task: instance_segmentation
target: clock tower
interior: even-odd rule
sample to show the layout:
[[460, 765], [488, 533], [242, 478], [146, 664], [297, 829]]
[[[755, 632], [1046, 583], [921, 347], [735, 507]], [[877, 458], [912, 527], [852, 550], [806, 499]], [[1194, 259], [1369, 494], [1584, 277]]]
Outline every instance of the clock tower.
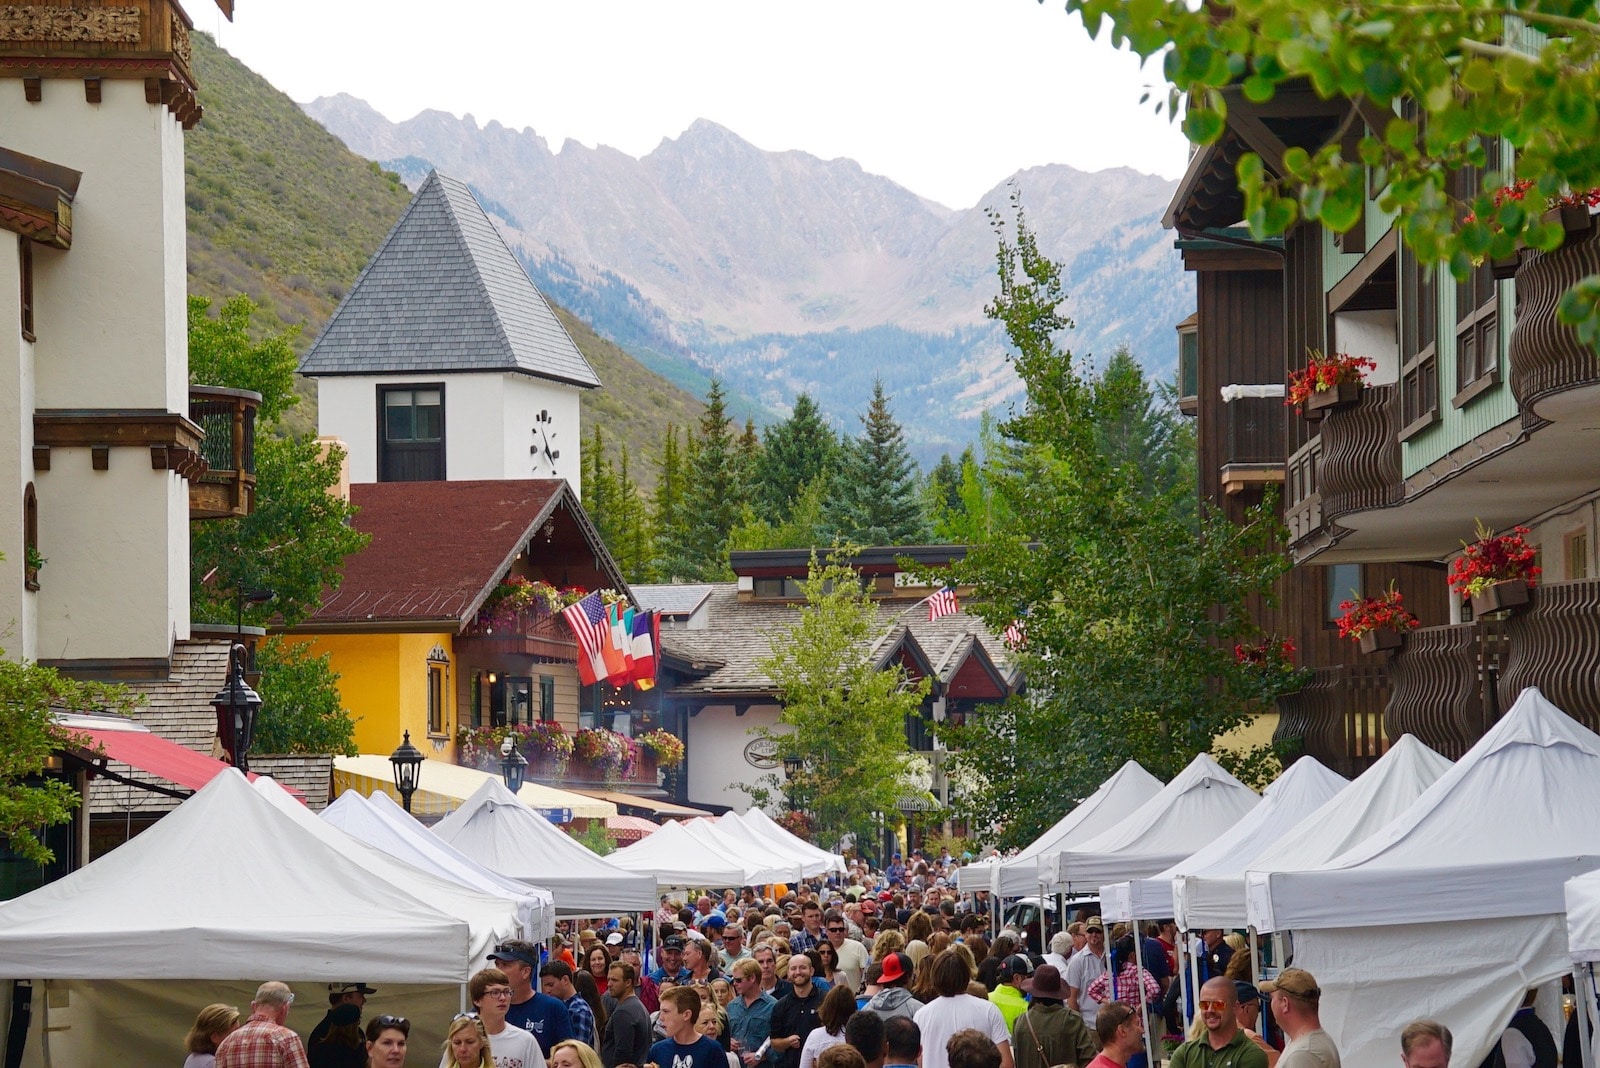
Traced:
[[346, 443], [352, 482], [564, 479], [580, 494], [581, 391], [600, 386], [600, 381], [464, 182], [434, 172], [427, 179], [303, 360], [300, 372], [319, 381], [319, 433]]

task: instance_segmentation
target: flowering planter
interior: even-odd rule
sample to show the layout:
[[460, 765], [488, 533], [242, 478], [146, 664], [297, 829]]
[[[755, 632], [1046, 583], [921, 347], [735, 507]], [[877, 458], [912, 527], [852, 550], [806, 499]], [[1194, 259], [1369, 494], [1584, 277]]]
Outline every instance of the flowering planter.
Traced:
[[1359, 401], [1364, 384], [1357, 382], [1344, 382], [1327, 389], [1315, 391], [1306, 399], [1303, 410], [1307, 414], [1307, 418], [1313, 418], [1309, 413], [1316, 412], [1315, 419], [1320, 419], [1327, 411], [1353, 404]]
[[1528, 583], [1522, 579], [1510, 579], [1490, 584], [1472, 595], [1471, 602], [1474, 616], [1479, 617], [1492, 613], [1523, 606], [1528, 603]]
[[1366, 631], [1358, 640], [1360, 651], [1365, 654], [1369, 654], [1380, 651], [1390, 651], [1399, 649], [1403, 644], [1404, 638], [1403, 634], [1397, 631], [1385, 628]]
[[1558, 222], [1566, 233], [1573, 234], [1587, 232], [1591, 225], [1592, 217], [1587, 204], [1563, 204], [1551, 209], [1543, 218], [1547, 221]]

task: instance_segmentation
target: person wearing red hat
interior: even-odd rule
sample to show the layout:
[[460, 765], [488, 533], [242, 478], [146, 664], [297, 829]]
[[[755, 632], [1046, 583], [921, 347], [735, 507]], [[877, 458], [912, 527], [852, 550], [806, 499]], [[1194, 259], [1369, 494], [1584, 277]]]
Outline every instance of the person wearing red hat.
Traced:
[[862, 1010], [872, 1012], [886, 1020], [897, 1015], [911, 1018], [923, 1007], [923, 1003], [913, 997], [908, 988], [913, 968], [910, 958], [905, 952], [890, 952], [883, 958], [877, 984], [881, 989], [868, 1001]]

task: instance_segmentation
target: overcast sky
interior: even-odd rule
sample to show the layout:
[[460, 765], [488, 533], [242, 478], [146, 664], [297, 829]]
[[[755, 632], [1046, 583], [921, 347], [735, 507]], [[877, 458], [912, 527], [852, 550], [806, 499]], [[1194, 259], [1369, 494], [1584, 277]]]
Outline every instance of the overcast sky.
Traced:
[[535, 130], [555, 148], [568, 139], [642, 155], [703, 116], [767, 150], [800, 149], [824, 158], [844, 156], [950, 207], [965, 208], [1019, 168], [1061, 162], [1088, 171], [1123, 165], [1175, 179], [1188, 155], [1180, 132], [1138, 99], [1148, 86], [1164, 97], [1157, 65], [1143, 72], [1135, 58], [1094, 41], [1051, 0], [789, 0], [457, 0], [449, 4], [387, 0], [238, 0], [234, 24], [224, 22], [214, 6], [189, 5], [200, 27], [216, 33], [224, 47], [298, 101], [346, 91], [397, 121], [429, 108]]

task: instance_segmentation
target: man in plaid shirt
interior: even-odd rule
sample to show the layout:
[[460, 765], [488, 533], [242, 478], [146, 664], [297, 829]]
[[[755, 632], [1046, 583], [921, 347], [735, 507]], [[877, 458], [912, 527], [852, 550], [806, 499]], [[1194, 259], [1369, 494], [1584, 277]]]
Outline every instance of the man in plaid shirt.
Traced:
[[596, 1023], [592, 1008], [577, 990], [573, 982], [573, 969], [563, 961], [549, 961], [540, 970], [542, 992], [564, 1002], [567, 1009], [572, 1039], [596, 1047]]
[[216, 1068], [308, 1068], [307, 1057], [299, 1036], [284, 1025], [295, 994], [282, 982], [266, 982], [259, 987], [251, 1006], [252, 1013], [248, 1021], [226, 1037], [216, 1051]]

